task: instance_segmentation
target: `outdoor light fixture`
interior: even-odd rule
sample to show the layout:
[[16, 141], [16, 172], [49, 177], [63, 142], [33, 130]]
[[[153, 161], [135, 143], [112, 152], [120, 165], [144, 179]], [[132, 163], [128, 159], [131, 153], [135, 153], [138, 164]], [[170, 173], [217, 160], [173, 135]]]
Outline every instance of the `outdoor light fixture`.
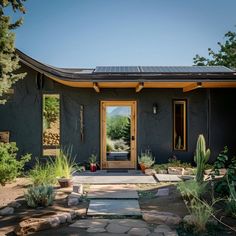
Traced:
[[158, 111], [158, 106], [155, 102], [155, 104], [153, 104], [153, 114], [156, 115]]
[[202, 83], [201, 82], [197, 82], [197, 88], [202, 88]]

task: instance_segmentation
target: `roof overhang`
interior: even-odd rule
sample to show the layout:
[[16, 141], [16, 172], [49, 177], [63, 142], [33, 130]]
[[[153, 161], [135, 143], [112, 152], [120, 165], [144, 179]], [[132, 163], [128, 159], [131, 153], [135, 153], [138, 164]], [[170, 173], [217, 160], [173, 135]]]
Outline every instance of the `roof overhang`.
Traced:
[[95, 73], [93, 69], [64, 69], [51, 66], [42, 63], [30, 57], [18, 50], [17, 50], [20, 60], [20, 62], [29, 67], [51, 79], [66, 86], [81, 88], [93, 88], [96, 92], [100, 92], [100, 89], [109, 88], [134, 88], [136, 92], [140, 92], [143, 88], [176, 88], [183, 89], [183, 92], [191, 91], [200, 88], [236, 88], [236, 73], [228, 68], [229, 72], [196, 73]]

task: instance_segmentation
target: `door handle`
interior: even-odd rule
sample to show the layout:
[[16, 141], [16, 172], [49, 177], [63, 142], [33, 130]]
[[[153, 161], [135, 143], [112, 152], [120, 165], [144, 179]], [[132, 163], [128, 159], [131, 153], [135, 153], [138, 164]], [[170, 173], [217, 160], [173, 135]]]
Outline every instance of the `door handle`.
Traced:
[[135, 139], [134, 135], [133, 137], [132, 135], [131, 140], [134, 141]]

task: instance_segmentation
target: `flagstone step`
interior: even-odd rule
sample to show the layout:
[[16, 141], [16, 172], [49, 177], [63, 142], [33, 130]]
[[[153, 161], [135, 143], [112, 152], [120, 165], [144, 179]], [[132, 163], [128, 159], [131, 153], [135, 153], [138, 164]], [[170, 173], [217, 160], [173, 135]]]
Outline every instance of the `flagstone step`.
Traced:
[[156, 179], [160, 182], [177, 182], [182, 181], [177, 175], [167, 174], [155, 174]]
[[89, 190], [87, 196], [89, 199], [138, 199], [138, 197], [139, 197], [137, 192], [135, 189], [135, 185], [131, 185], [130, 184], [126, 185], [91, 185]]
[[88, 216], [142, 216], [141, 212], [139, 204], [140, 203], [136, 200], [91, 200], [89, 206], [87, 213]]

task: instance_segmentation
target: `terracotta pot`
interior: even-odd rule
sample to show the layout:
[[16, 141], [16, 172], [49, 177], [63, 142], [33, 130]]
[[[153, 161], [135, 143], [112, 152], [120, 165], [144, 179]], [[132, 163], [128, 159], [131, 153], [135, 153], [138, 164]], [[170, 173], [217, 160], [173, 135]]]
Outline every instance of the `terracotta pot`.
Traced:
[[92, 163], [90, 163], [90, 171], [92, 172], [96, 172], [97, 168], [96, 164]]
[[66, 188], [72, 186], [72, 179], [63, 178], [59, 178], [61, 179], [58, 179], [58, 181], [60, 185], [61, 188]]
[[146, 174], [145, 173], [145, 169], [147, 169], [147, 168], [144, 164], [140, 163], [140, 166], [142, 173]]

